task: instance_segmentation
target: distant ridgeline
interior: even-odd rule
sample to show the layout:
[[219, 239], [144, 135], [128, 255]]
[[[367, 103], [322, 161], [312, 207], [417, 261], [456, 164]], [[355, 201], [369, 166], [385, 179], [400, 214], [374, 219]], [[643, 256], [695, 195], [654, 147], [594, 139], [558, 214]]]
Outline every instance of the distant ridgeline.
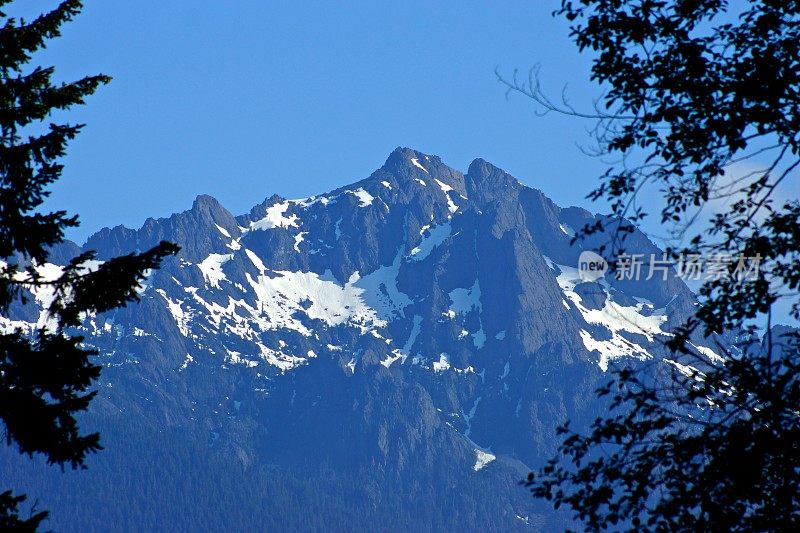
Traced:
[[[87, 471], [62, 473], [4, 447], [0, 455], [3, 479], [52, 511], [47, 527], [57, 531], [226, 530], [503, 530], [564, 529], [570, 518], [534, 500], [517, 483], [556, 451], [555, 426], [569, 418], [577, 428], [603, 411], [593, 392], [615, 360], [657, 360], [670, 357], [662, 345], [667, 333], [693, 311], [695, 297], [671, 270], [666, 278], [616, 280], [612, 275], [584, 282], [578, 270], [580, 252], [597, 249], [607, 235], [570, 245], [575, 230], [596, 219], [584, 209], [559, 207], [542, 194], [481, 159], [475, 160], [464, 175], [435, 157], [398, 147], [381, 168], [362, 181], [316, 197], [293, 201], [273, 196], [242, 216], [233, 216], [211, 196], [199, 196], [190, 210], [160, 220], [148, 219], [140, 230], [118, 227], [97, 232], [82, 249], [96, 249], [99, 260], [152, 246], [163, 239], [179, 243], [182, 251], [149, 277], [138, 304], [111, 313], [87, 317], [82, 333], [104, 366], [98, 394], [82, 427], [100, 431], [105, 450], [90, 458]], [[0, 320], [2, 328], [46, 323], [47, 294], [35, 294], [31, 303]], [[642, 233], [630, 235], [625, 250], [648, 255], [661, 253]], [[82, 248], [67, 244], [53, 252], [53, 262], [65, 262]], [[712, 360], [718, 347], [697, 340], [698, 349]], [[42, 265], [43, 272], [58, 272], [57, 265]]]

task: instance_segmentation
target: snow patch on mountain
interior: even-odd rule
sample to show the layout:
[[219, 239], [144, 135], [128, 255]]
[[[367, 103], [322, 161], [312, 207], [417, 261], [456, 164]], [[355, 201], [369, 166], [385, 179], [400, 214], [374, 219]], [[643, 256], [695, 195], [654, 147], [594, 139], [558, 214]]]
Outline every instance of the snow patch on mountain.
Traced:
[[319, 204], [323, 206], [327, 206], [328, 204], [333, 203], [337, 200], [338, 196], [334, 197], [325, 196], [324, 194], [319, 196], [312, 196], [307, 198], [303, 198], [299, 199], [289, 200], [290, 203], [295, 205], [301, 208], [306, 209], [314, 205]]
[[428, 170], [422, 165], [420, 164], [418, 159], [416, 158], [411, 158], [411, 162], [414, 166], [419, 168], [425, 172], [427, 174], [429, 174]]
[[[36, 328], [43, 328], [49, 333], [53, 333], [57, 328], [57, 320], [49, 314], [49, 309], [56, 296], [56, 288], [52, 285], [43, 285], [41, 286], [28, 286], [28, 289], [33, 293], [35, 301], [41, 307], [38, 319], [36, 323]], [[42, 282], [51, 282], [57, 280], [63, 273], [63, 268], [54, 264], [48, 263], [35, 266], [36, 274], [40, 277]], [[96, 270], [100, 262], [92, 261], [92, 265], [86, 265], [83, 272]], [[16, 276], [17, 279], [29, 279], [28, 273], [21, 273]]]
[[559, 227], [562, 232], [566, 235], [570, 237], [574, 237], [576, 233], [575, 232], [571, 227], [565, 224], [559, 224]]
[[479, 325], [478, 330], [472, 333], [473, 345], [480, 350], [484, 347], [487, 337], [483, 327], [482, 318], [480, 314], [483, 308], [481, 301], [481, 291], [479, 281], [476, 279], [473, 285], [469, 288], [458, 288], [450, 291], [449, 295], [451, 302], [450, 307], [445, 314], [453, 319], [457, 314], [466, 315], [475, 309], [479, 314], [478, 317]]
[[289, 200], [283, 202], [279, 202], [267, 208], [265, 217], [257, 221], [250, 223], [250, 230], [266, 230], [276, 228], [281, 228], [298, 227], [297, 221], [298, 219], [297, 215], [293, 214], [287, 217], [285, 214], [291, 204]]
[[438, 360], [433, 362], [433, 371], [437, 373], [442, 372], [451, 368], [451, 365], [447, 354], [441, 353]]
[[449, 292], [449, 296], [451, 301], [450, 309], [456, 313], [465, 314], [469, 313], [472, 309], [482, 310], [481, 295], [481, 291], [479, 282], [477, 278], [470, 288], [457, 288]]
[[713, 363], [724, 363], [725, 359], [710, 348], [703, 346], [699, 345], [691, 344], [699, 353], [705, 356]]
[[438, 179], [434, 178], [434, 180], [438, 185], [441, 190], [446, 194], [451, 191], [453, 191], [453, 188], [449, 185], [445, 183]]
[[183, 362], [179, 368], [178, 370], [179, 372], [185, 370], [188, 366], [188, 365], [194, 361], [194, 359], [191, 355], [187, 353]]
[[[287, 354], [269, 348], [259, 342], [258, 346], [261, 352], [260, 355], [267, 363], [279, 369], [284, 372], [288, 371], [307, 362], [307, 359]], [[250, 367], [257, 366], [257, 362], [241, 358], [237, 356], [231, 356], [231, 358], [236, 357], [235, 364], [244, 364]]]
[[641, 312], [647, 307], [653, 306], [643, 299], [633, 306], [623, 306], [616, 303], [611, 297], [608, 283], [604, 280], [599, 280], [597, 285], [602, 287], [606, 295], [605, 301], [602, 309], [589, 309], [583, 305], [583, 300], [574, 290], [576, 286], [583, 281], [577, 269], [563, 265], [557, 265], [547, 258], [550, 267], [561, 271], [556, 277], [558, 284], [565, 296], [580, 313], [587, 324], [605, 328], [610, 334], [610, 339], [604, 340], [596, 339], [589, 331], [582, 329], [579, 333], [584, 344], [588, 350], [598, 352], [600, 356], [598, 364], [603, 371], [607, 371], [609, 360], [619, 357], [628, 356], [646, 358], [650, 356], [645, 348], [622, 335], [623, 332], [642, 335], [650, 342], [654, 342], [654, 337], [668, 335], [660, 327], [667, 319], [663, 309], [652, 311], [648, 316]]
[[454, 190], [451, 186], [443, 182], [438, 179], [434, 178], [434, 180], [438, 185], [444, 194], [447, 200], [448, 209], [451, 214], [453, 214], [460, 208], [452, 199], [449, 193]]
[[255, 253], [248, 249], [245, 249], [245, 253], [250, 260], [253, 264], [259, 271], [263, 272], [267, 269], [264, 264], [261, 260]]
[[486, 340], [486, 335], [484, 331], [482, 325], [479, 330], [473, 333], [473, 344], [476, 348], [481, 349], [484, 347]]
[[348, 283], [361, 290], [362, 298], [377, 314], [382, 320], [390, 320], [394, 318], [404, 316], [404, 309], [412, 303], [409, 297], [398, 289], [398, 277], [401, 261], [401, 255], [399, 251], [391, 265], [381, 267], [366, 276], [359, 278], [357, 271]]
[[297, 313], [303, 313], [311, 320], [319, 320], [330, 326], [340, 325], [347, 322], [366, 331], [374, 327], [382, 327], [387, 324], [379, 318], [377, 312], [364, 301], [365, 289], [350, 282], [341, 287], [334, 279], [322, 277], [312, 272], [273, 271], [272, 276], [258, 275], [255, 280], [248, 272], [246, 276], [257, 297], [257, 312], [266, 318], [265, 326], [269, 329], [289, 329], [297, 331], [305, 336], [311, 336], [312, 332], [297, 318]]
[[308, 235], [309, 232], [301, 232], [294, 236], [294, 241], [293, 248], [296, 252], [300, 253], [300, 249], [299, 247], [300, 243], [304, 241], [304, 235]]
[[576, 307], [580, 311], [587, 323], [602, 325], [613, 331], [625, 331], [645, 335], [649, 341], [653, 341], [653, 335], [662, 335], [666, 333], [661, 330], [661, 326], [667, 319], [667, 315], [658, 313], [664, 309], [654, 311], [649, 315], [643, 315], [642, 310], [650, 303], [641, 299], [635, 306], [622, 306], [613, 301], [608, 290], [608, 284], [603, 281], [599, 284], [604, 287], [606, 294], [605, 306], [601, 309], [588, 309], [583, 306], [581, 297], [574, 290], [575, 286], [582, 282], [577, 269], [561, 265], [557, 265], [561, 272], [557, 277], [557, 281], [565, 295]]
[[224, 228], [217, 224], [214, 224], [215, 226], [222, 235], [228, 238], [232, 238], [229, 232]]
[[476, 447], [474, 451], [475, 451], [476, 455], [476, 461], [473, 467], [473, 471], [477, 472], [496, 459], [495, 455], [485, 450]]
[[385, 359], [379, 362], [380, 364], [387, 368], [388, 368], [395, 362], [400, 359], [404, 359], [404, 354], [399, 350], [393, 350], [391, 354]]
[[420, 315], [414, 315], [412, 320], [413, 322], [412, 329], [407, 340], [402, 349], [403, 357], [403, 363], [406, 359], [411, 353], [411, 351], [421, 331], [421, 327], [423, 319]]
[[425, 227], [421, 230], [422, 239], [418, 246], [411, 250], [409, 259], [413, 261], [421, 261], [427, 258], [434, 249], [443, 243], [451, 236], [451, 223], [447, 223], [430, 228], [429, 226]]
[[627, 339], [620, 335], [612, 335], [611, 340], [597, 340], [587, 330], [580, 330], [579, 334], [587, 350], [592, 351], [597, 351], [600, 356], [598, 362], [598, 366], [605, 372], [608, 368], [609, 361], [621, 357], [638, 357], [643, 359], [649, 357], [649, 353], [641, 346]]
[[191, 317], [191, 313], [184, 312], [182, 305], [183, 301], [179, 300], [174, 300], [169, 297], [163, 289], [156, 289], [156, 292], [162, 296], [166, 302], [167, 308], [174, 319], [180, 333], [186, 338], [189, 334], [189, 321]]
[[10, 334], [18, 330], [24, 333], [30, 333], [35, 326], [32, 323], [20, 320], [13, 320], [3, 316], [0, 316], [0, 334]]
[[352, 194], [358, 198], [360, 207], [366, 207], [372, 204], [375, 198], [368, 192], [364, 188], [359, 188], [353, 191], [349, 190], [345, 192]]
[[227, 279], [222, 269], [223, 265], [232, 259], [233, 255], [231, 254], [220, 254], [212, 253], [197, 265], [201, 272], [205, 280], [211, 287], [218, 288], [220, 281]]
[[478, 407], [483, 397], [479, 396], [474, 400], [469, 412], [467, 413], [462, 412], [461, 414], [465, 422], [466, 426], [464, 433], [464, 436], [469, 439], [469, 436], [471, 432], [472, 425], [472, 421], [476, 413]]

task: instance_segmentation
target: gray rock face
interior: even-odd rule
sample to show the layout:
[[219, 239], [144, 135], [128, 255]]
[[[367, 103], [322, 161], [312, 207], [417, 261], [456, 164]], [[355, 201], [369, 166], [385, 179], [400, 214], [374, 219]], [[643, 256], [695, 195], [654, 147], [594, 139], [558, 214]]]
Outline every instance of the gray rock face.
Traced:
[[[619, 282], [611, 277], [584, 284], [576, 271], [580, 251], [600, 246], [602, 236], [572, 245], [573, 232], [596, 218], [582, 208], [561, 209], [545, 196], [483, 160], [475, 159], [465, 175], [432, 156], [400, 147], [369, 178], [316, 197], [299, 200], [270, 197], [243, 216], [233, 216], [212, 197], [199, 196], [190, 210], [159, 220], [149, 219], [138, 231], [116, 226], [93, 235], [83, 249], [97, 249], [101, 259], [171, 240], [183, 249], [150, 277], [139, 304], [112, 313], [88, 317], [83, 331], [106, 367], [91, 421], [104, 429], [107, 461], [126, 473], [121, 434], [168, 456], [171, 446], [192, 446], [211, 454], [221, 474], [278, 471], [292, 482], [292, 500], [274, 526], [304, 529], [301, 510], [314, 501], [316, 515], [329, 529], [370, 528], [389, 515], [399, 517], [381, 528], [497, 530], [563, 527], [566, 519], [531, 500], [516, 483], [557, 449], [554, 427], [569, 418], [580, 423], [602, 412], [592, 394], [605, 370], [619, 358], [663, 357], [660, 339], [691, 310], [692, 295], [679, 279]], [[241, 474], [241, 495], [238, 513], [265, 518], [249, 474]], [[60, 501], [83, 505], [67, 484], [44, 485]], [[659, 252], [641, 233], [631, 236], [628, 248], [646, 254]], [[201, 479], [208, 465], [182, 464], [185, 477]], [[233, 512], [231, 504], [218, 502], [207, 511], [217, 516]], [[170, 501], [177, 506], [193, 497], [176, 490]], [[183, 444], [162, 436], [173, 431], [186, 438]], [[158, 478], [158, 463], [141, 467]], [[120, 430], [132, 423], [142, 427], [131, 434]], [[325, 490], [326, 501], [308, 496]], [[106, 475], [102, 468], [89, 469], [96, 477]]]

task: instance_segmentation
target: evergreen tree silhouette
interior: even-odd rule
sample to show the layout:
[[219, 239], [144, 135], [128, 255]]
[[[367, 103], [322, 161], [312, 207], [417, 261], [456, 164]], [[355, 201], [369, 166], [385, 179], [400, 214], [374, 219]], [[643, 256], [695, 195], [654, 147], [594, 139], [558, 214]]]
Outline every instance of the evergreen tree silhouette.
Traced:
[[[27, 455], [42, 454], [50, 464], [82, 468], [87, 454], [101, 450], [99, 434], [82, 434], [74, 415], [85, 410], [96, 393], [89, 389], [102, 368], [90, 360], [96, 352], [83, 346], [83, 339], [74, 329], [87, 314], [104, 312], [138, 299], [137, 292], [149, 269], [158, 268], [163, 258], [178, 251], [178, 246], [165, 242], [147, 251], [114, 258], [104, 262], [95, 261], [93, 252], [82, 253], [57, 270], [43, 268], [53, 247], [63, 242], [65, 229], [79, 225], [77, 216], [61, 211], [48, 212], [43, 206], [50, 185], [60, 177], [66, 147], [82, 128], [81, 124], [57, 124], [48, 122], [53, 112], [83, 104], [85, 98], [111, 79], [104, 75], [88, 76], [70, 83], [52, 83], [53, 67], [29, 66], [32, 54], [60, 35], [59, 28], [82, 10], [81, 1], [68, 0], [30, 21], [9, 17], [3, 9], [11, 0], [0, 0], [0, 205], [0, 312], [5, 319], [0, 325], [0, 419], [4, 425], [6, 442]], [[0, 530], [36, 530], [47, 515], [47, 511], [33, 512], [24, 518], [18, 508], [26, 497], [7, 491], [0, 494]], [[13, 304], [24, 304], [41, 291], [53, 296], [45, 320], [35, 327], [20, 326], [7, 319]]]

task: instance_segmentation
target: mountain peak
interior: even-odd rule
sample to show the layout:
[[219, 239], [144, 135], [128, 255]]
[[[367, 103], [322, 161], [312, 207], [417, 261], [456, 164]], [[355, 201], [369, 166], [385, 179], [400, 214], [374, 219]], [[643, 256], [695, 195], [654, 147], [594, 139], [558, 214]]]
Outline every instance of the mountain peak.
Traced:
[[213, 208], [221, 205], [217, 199], [212, 196], [205, 194], [199, 194], [195, 199], [192, 206], [192, 209], [196, 209]]
[[517, 191], [523, 187], [521, 183], [515, 178], [503, 170], [480, 158], [476, 158], [470, 165], [465, 180], [466, 190], [470, 199], [481, 205], [493, 200], [498, 194], [504, 196], [513, 191]]
[[413, 165], [413, 161], [429, 161], [433, 158], [440, 162], [438, 157], [428, 155], [410, 148], [397, 146], [390, 154], [385, 162], [384, 167], [392, 167]]
[[196, 216], [212, 220], [223, 218], [230, 218], [231, 216], [220, 202], [212, 196], [205, 194], [200, 194], [194, 200], [191, 208], [186, 212]]
[[423, 153], [414, 149], [403, 147], [397, 147], [388, 157], [382, 168], [382, 170], [397, 174], [410, 176], [425, 175], [430, 175], [440, 169], [453, 170], [442, 162], [438, 156]]
[[461, 172], [443, 163], [438, 156], [427, 154], [407, 147], [397, 147], [389, 156], [384, 164], [372, 177], [383, 175], [389, 175], [395, 178], [401, 183], [408, 183], [415, 182], [421, 185], [433, 182], [433, 187], [439, 187], [443, 190], [453, 190], [457, 194], [464, 196], [466, 192], [464, 185], [464, 177]]

